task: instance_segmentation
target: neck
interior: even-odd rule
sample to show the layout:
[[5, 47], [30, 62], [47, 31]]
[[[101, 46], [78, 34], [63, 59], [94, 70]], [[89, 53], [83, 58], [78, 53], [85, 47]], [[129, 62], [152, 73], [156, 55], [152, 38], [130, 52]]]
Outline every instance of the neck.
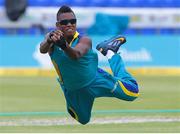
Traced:
[[73, 37], [74, 36], [67, 36], [69, 37], [65, 37], [65, 38], [68, 43], [68, 44], [72, 41]]

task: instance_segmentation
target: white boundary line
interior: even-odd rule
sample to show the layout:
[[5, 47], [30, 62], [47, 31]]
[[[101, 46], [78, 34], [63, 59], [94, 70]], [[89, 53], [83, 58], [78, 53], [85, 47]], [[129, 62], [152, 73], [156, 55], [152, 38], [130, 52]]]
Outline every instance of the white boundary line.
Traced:
[[[66, 125], [78, 125], [79, 123], [73, 119], [71, 118], [60, 118], [48, 119], [42, 118], [44, 119], [8, 119], [0, 120], [0, 127], [5, 126], [49, 126]], [[180, 116], [176, 117], [112, 117], [114, 118], [110, 117], [98, 118], [94, 118], [87, 124], [116, 124], [133, 123], [140, 123], [157, 122], [180, 122]]]

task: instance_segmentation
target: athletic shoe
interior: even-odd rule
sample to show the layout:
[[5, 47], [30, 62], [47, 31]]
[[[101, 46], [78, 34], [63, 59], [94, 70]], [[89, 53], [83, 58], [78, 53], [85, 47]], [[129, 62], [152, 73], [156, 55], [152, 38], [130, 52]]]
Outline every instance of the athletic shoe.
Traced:
[[108, 40], [106, 40], [100, 43], [96, 46], [96, 49], [101, 52], [105, 57], [106, 55], [108, 50], [112, 50], [114, 53], [118, 53], [116, 52], [118, 51], [120, 46], [126, 42], [126, 38], [120, 35], [113, 37]]

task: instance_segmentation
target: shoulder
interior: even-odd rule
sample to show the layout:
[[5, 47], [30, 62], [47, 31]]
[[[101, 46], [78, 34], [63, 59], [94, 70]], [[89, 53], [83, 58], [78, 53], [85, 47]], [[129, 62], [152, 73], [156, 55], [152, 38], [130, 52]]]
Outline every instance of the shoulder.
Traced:
[[90, 37], [86, 36], [80, 36], [79, 39], [79, 43], [87, 44], [91, 46], [92, 45], [92, 41]]
[[92, 39], [88, 36], [84, 35], [79, 35], [78, 37], [81, 41], [81, 39], [86, 40], [90, 40]]

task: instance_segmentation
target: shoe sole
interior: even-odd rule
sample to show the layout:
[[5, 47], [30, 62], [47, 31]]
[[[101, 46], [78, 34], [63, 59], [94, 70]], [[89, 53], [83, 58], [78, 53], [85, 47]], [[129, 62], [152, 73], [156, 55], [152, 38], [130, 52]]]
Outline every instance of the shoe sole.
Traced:
[[[119, 37], [119, 38], [112, 40], [111, 39], [108, 43], [107, 41], [107, 44], [111, 42], [118, 41], [120, 41], [120, 45], [124, 44], [126, 42], [126, 38], [124, 37]], [[103, 49], [104, 50], [102, 47], [98, 48], [98, 44], [96, 48], [99, 52], [100, 52], [105, 56], [107, 52], [105, 53], [103, 53]], [[100, 44], [101, 44], [101, 43], [100, 42]]]

